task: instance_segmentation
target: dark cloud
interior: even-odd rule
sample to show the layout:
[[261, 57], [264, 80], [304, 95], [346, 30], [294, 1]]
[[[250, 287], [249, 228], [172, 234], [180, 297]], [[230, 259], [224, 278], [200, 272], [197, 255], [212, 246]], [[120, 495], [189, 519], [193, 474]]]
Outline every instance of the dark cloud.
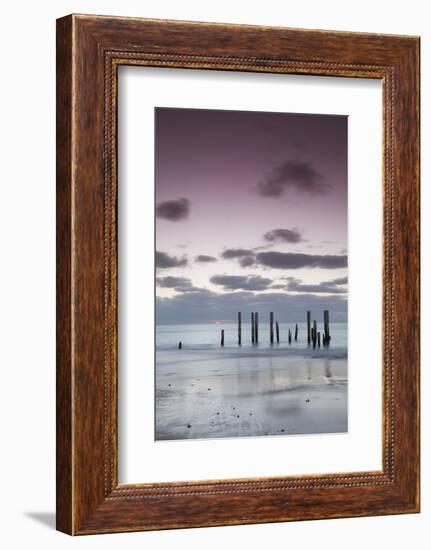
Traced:
[[273, 169], [265, 178], [264, 180], [258, 183], [257, 190], [260, 195], [264, 197], [281, 197], [287, 190], [292, 189], [300, 193], [304, 193], [312, 195], [320, 195], [325, 193], [329, 190], [330, 186], [322, 181], [324, 176], [309, 163], [294, 161], [286, 161]]
[[239, 263], [242, 267], [249, 267], [255, 264], [255, 254], [253, 249], [247, 249], [237, 248], [235, 249], [227, 249], [222, 252], [221, 256], [225, 259], [237, 259]]
[[203, 293], [208, 291], [202, 288], [193, 286], [193, 285], [190, 279], [182, 277], [166, 276], [167, 277], [156, 278], [156, 283], [158, 287], [165, 288], [169, 288], [173, 289], [177, 292], [181, 293], [198, 292]]
[[269, 312], [273, 311], [280, 322], [305, 322], [307, 309], [312, 312], [312, 318], [321, 318], [325, 309], [330, 310], [331, 321], [347, 322], [347, 301], [344, 295], [288, 294], [284, 292], [271, 292], [256, 294], [252, 292], [242, 291], [231, 292], [222, 294], [203, 289], [199, 291], [178, 294], [170, 298], [157, 297], [156, 315], [158, 324], [193, 323], [213, 322], [220, 319], [231, 319], [233, 323], [237, 317], [237, 312], [242, 311], [245, 319], [252, 311], [259, 311], [261, 320], [269, 319]]
[[264, 278], [260, 276], [251, 276], [229, 275], [216, 275], [210, 278], [210, 282], [217, 285], [223, 286], [224, 290], [240, 290], [259, 291], [266, 290], [272, 284], [272, 280], [268, 278]]
[[253, 250], [249, 249], [246, 249], [239, 248], [235, 249], [227, 249], [222, 252], [221, 256], [225, 259], [232, 259], [245, 257], [249, 256], [253, 256]]
[[190, 201], [185, 198], [181, 198], [176, 200], [170, 200], [159, 203], [156, 208], [156, 216], [160, 218], [166, 219], [170, 221], [180, 221], [187, 218], [189, 214], [190, 208]]
[[347, 267], [347, 255], [317, 255], [298, 253], [286, 253], [274, 251], [268, 251], [266, 252], [261, 252], [256, 255], [256, 261], [261, 265], [266, 267], [282, 269], [298, 269], [306, 267], [313, 268], [334, 269]]
[[205, 263], [217, 262], [217, 258], [207, 255], [198, 255], [195, 259], [196, 262]]
[[164, 288], [172, 288], [178, 291], [184, 291], [192, 287], [192, 283], [190, 279], [184, 277], [166, 276], [167, 277], [156, 278], [156, 282], [157, 286]]
[[275, 229], [268, 232], [264, 234], [264, 239], [267, 241], [272, 242], [276, 241], [292, 243], [297, 243], [303, 241], [302, 235], [298, 229], [286, 229], [278, 228], [280, 229]]
[[340, 294], [344, 294], [347, 292], [346, 289], [340, 288], [336, 285], [341, 284], [347, 284], [345, 283], [338, 283], [336, 282], [343, 279], [336, 279], [332, 281], [328, 281], [315, 284], [304, 284], [301, 280], [293, 278], [288, 278], [286, 289], [290, 291], [309, 293], [323, 293]]
[[239, 263], [241, 266], [242, 267], [249, 267], [255, 264], [255, 257], [250, 255], [251, 256], [245, 256], [239, 259]]
[[179, 258], [175, 256], [171, 256], [164, 252], [156, 251], [155, 258], [155, 262], [156, 268], [164, 269], [169, 268], [185, 266], [188, 264], [187, 258], [183, 256], [184, 257]]

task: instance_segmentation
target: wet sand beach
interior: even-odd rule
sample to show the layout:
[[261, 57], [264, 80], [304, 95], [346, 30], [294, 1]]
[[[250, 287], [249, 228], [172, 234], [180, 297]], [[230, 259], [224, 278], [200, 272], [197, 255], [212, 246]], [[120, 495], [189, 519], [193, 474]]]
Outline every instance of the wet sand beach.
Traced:
[[347, 350], [344, 346], [325, 349], [314, 349], [301, 346], [291, 347], [281, 345], [256, 347], [251, 346], [219, 348], [212, 346], [194, 346], [190, 349], [165, 349], [157, 351], [156, 386], [156, 417], [155, 440], [167, 440], [305, 434], [347, 432]]

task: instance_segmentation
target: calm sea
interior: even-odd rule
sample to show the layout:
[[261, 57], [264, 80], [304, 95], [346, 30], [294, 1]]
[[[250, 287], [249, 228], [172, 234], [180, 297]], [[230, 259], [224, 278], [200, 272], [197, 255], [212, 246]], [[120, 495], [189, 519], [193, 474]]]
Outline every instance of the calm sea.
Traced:
[[[156, 350], [164, 351], [176, 349], [180, 340], [184, 349], [211, 349], [220, 347], [221, 329], [225, 330], [224, 343], [225, 347], [237, 347], [238, 336], [237, 325], [232, 323], [224, 324], [200, 324], [178, 325], [157, 325], [156, 330]], [[289, 323], [279, 323], [280, 341], [279, 347], [300, 348], [307, 348], [307, 328], [306, 323], [298, 323], [298, 342], [294, 341], [295, 324]], [[331, 341], [331, 347], [338, 348], [347, 348], [347, 323], [331, 323], [330, 327]], [[270, 347], [269, 323], [259, 323], [259, 348]], [[242, 328], [242, 347], [251, 346], [251, 324], [243, 323]], [[288, 329], [292, 331], [292, 345], [288, 343]], [[323, 322], [316, 328], [323, 334]], [[275, 326], [274, 328], [274, 341], [275, 339]]]

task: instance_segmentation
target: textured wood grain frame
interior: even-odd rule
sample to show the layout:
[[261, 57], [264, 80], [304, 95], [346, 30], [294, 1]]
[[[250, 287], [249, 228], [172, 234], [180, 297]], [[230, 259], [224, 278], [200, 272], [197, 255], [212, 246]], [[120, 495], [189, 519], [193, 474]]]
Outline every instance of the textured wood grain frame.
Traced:
[[[406, 513], [419, 512], [419, 38], [411, 37], [230, 25], [73, 15], [57, 20], [57, 529], [70, 534], [80, 534]], [[117, 470], [117, 66], [124, 65], [333, 76], [382, 79], [383, 87], [383, 191], [384, 195], [383, 336], [383, 410], [382, 471], [196, 482], [118, 485]]]

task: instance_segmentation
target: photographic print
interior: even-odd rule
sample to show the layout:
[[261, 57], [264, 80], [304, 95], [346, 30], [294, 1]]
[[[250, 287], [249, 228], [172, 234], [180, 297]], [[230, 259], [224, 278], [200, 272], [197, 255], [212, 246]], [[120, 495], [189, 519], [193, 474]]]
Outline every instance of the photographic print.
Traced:
[[346, 432], [348, 427], [347, 391], [348, 377], [347, 332], [348, 289], [347, 210], [347, 116], [174, 108], [155, 108], [155, 286], [156, 290], [155, 381], [155, 440], [170, 440], [293, 435]]

